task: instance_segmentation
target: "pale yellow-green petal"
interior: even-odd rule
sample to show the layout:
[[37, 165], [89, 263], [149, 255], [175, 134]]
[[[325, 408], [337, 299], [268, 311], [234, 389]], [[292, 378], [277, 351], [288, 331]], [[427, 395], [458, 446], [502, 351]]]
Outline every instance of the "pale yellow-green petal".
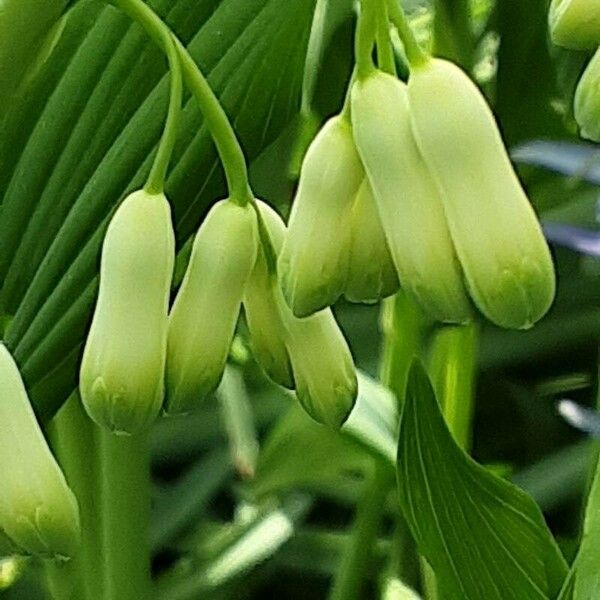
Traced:
[[374, 198], [367, 178], [365, 177], [356, 196], [352, 209], [352, 231], [348, 277], [345, 292], [345, 297], [352, 302], [372, 303], [395, 293], [399, 287], [398, 276], [393, 262]]
[[117, 209], [108, 227], [102, 249], [99, 291], [93, 318], [84, 351], [80, 374], [80, 390], [83, 404], [90, 417], [99, 424], [117, 433], [135, 433], [148, 427], [159, 413], [164, 397], [164, 373], [166, 353], [168, 306], [174, 261], [174, 236], [169, 203], [163, 194], [151, 195], [141, 190], [130, 194]]
[[196, 235], [187, 269], [169, 317], [167, 360], [167, 413], [186, 412], [198, 406], [201, 401], [217, 387], [221, 379], [239, 315], [245, 287], [256, 260], [258, 241], [258, 232], [256, 215], [251, 205], [240, 206], [228, 200], [221, 200], [212, 207]]
[[288, 231], [279, 259], [278, 267], [282, 288], [287, 302], [297, 316], [304, 317], [334, 303], [344, 292], [348, 270], [351, 228], [351, 206], [363, 177], [363, 171], [353, 142], [350, 123], [340, 115], [330, 119], [322, 128], [308, 149], [301, 168], [298, 190], [291, 209]]
[[352, 90], [352, 119], [354, 136], [373, 192], [392, 256], [403, 288], [435, 319], [447, 322], [465, 322], [470, 316], [469, 304], [438, 189], [416, 144], [412, 130], [406, 85], [391, 75], [376, 71], [364, 80], [356, 82]]
[[[293, 388], [294, 384], [291, 364], [286, 344], [286, 331], [281, 317], [280, 308], [277, 298], [277, 279], [269, 273], [264, 251], [259, 243], [258, 255], [253, 269], [245, 288], [243, 304], [250, 337], [251, 346], [254, 357], [271, 379], [284, 387]], [[264, 202], [257, 200], [256, 204], [259, 210], [275, 251], [280, 250], [286, 230], [284, 222], [274, 210]]]
[[485, 316], [496, 324], [504, 327], [522, 329], [530, 327], [547, 312], [555, 295], [555, 275], [550, 252], [535, 214], [511, 164], [492, 113], [480, 91], [460, 68], [445, 60], [433, 59], [412, 70], [408, 87], [413, 128], [418, 146], [438, 185], [452, 237], [472, 298]]
[[16, 550], [20, 553], [48, 558], [68, 558], [75, 554], [79, 542], [80, 530], [79, 513], [76, 500], [50, 450], [32, 409], [18, 369], [12, 357], [4, 345], [0, 343], [0, 463], [2, 467], [2, 479], [0, 487], [0, 536], [4, 533], [3, 551]]

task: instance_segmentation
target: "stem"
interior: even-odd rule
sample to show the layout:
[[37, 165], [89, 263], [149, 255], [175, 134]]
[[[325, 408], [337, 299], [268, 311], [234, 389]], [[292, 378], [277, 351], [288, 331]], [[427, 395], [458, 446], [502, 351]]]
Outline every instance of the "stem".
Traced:
[[362, 0], [361, 7], [355, 38], [355, 58], [357, 66], [357, 78], [362, 79], [374, 70], [375, 66], [373, 62], [372, 51], [376, 33], [376, 29], [375, 16], [372, 3], [373, 0]]
[[446, 421], [458, 444], [464, 449], [468, 449], [470, 445], [471, 426], [474, 404], [474, 383], [476, 371], [476, 357], [477, 331], [474, 324], [462, 326], [446, 326], [439, 330], [435, 337], [430, 358], [430, 370], [438, 398], [443, 409]]
[[145, 188], [149, 193], [163, 193], [166, 174], [176, 140], [182, 99], [182, 77], [180, 64], [173, 38], [169, 35], [165, 41], [164, 48], [168, 58], [170, 73], [170, 90], [169, 105], [163, 133], [153, 164], [146, 183]]
[[424, 64], [428, 61], [429, 57], [420, 46], [416, 39], [412, 30], [407, 20], [404, 12], [397, 0], [387, 0], [389, 13], [389, 17], [396, 27], [401, 40], [404, 46], [406, 57], [411, 67], [417, 67]]
[[393, 48], [390, 37], [389, 26], [389, 15], [386, 0], [378, 0], [377, 21], [377, 29], [376, 38], [378, 65], [380, 69], [389, 74], [396, 75], [396, 66]]
[[118, 437], [99, 428], [85, 414], [78, 397], [74, 393], [53, 421], [52, 445], [69, 484], [79, 503], [82, 530], [81, 551], [69, 564], [49, 566], [47, 570], [50, 587], [60, 599], [95, 600], [138, 600], [151, 597], [149, 537], [150, 505], [148, 450], [145, 437]]
[[[100, 491], [98, 475], [101, 467], [98, 450], [98, 429], [85, 413], [77, 395], [73, 393], [50, 424], [50, 436], [51, 444], [69, 485], [76, 497], [79, 504], [82, 536], [79, 554], [67, 564], [61, 565], [55, 564], [47, 568], [49, 584], [55, 598], [79, 598], [83, 600], [93, 600], [105, 598], [100, 583], [103, 579], [102, 558], [102, 533], [101, 520], [98, 509]], [[70, 580], [71, 593], [65, 593], [66, 581]]]
[[371, 473], [364, 483], [362, 496], [357, 506], [357, 510], [350, 539], [344, 551], [341, 565], [336, 574], [333, 586], [329, 596], [330, 600], [352, 600], [364, 597], [362, 590], [364, 582], [369, 572], [373, 546], [376, 541], [383, 515], [382, 507], [393, 483], [393, 477], [388, 467], [376, 462]]
[[144, 27], [152, 39], [162, 48], [164, 36], [169, 35], [175, 44], [183, 74], [183, 78], [199, 105], [208, 128], [214, 140], [223, 164], [230, 196], [233, 201], [241, 205], [245, 205], [252, 200], [253, 196], [249, 182], [247, 164], [240, 144], [225, 112], [197, 64], [177, 37], [152, 9], [141, 0], [112, 0], [115, 5]]
[[149, 451], [147, 433], [129, 437], [115, 435], [102, 429], [99, 434], [101, 461], [100, 479], [102, 495], [100, 501], [100, 509], [102, 513], [103, 555], [104, 578], [102, 582], [106, 600], [138, 600], [151, 597], [150, 556], [150, 502]]

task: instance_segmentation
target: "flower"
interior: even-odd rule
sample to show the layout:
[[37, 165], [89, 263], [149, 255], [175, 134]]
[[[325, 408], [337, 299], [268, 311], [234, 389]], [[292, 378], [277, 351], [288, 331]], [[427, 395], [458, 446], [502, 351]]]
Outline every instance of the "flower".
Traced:
[[83, 404], [88, 414], [94, 421], [116, 433], [131, 434], [147, 428], [159, 413], [164, 397], [164, 375], [167, 341], [168, 306], [174, 261], [174, 237], [169, 204], [164, 194], [150, 194], [142, 189], [129, 195], [118, 208], [108, 226], [102, 249], [99, 292], [92, 322], [84, 350], [80, 373], [80, 391]]

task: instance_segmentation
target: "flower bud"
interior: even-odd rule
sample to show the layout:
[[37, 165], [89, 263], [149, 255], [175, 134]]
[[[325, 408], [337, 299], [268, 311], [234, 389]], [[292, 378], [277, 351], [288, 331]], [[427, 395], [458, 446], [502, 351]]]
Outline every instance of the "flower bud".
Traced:
[[393, 262], [368, 179], [365, 177], [359, 189], [352, 208], [352, 230], [348, 278], [345, 291], [345, 297], [352, 302], [372, 303], [395, 293], [400, 288], [397, 273]]
[[[257, 258], [251, 275], [246, 285], [243, 301], [253, 354], [257, 361], [272, 380], [291, 390], [294, 386], [293, 374], [286, 343], [286, 331], [281, 314], [281, 308], [278, 298], [281, 294], [276, 276], [269, 273], [265, 252], [260, 243]], [[276, 254], [280, 251], [286, 232], [285, 224], [276, 212], [264, 202], [257, 200], [256, 204]]]
[[[336, 428], [341, 426], [351, 411], [357, 396], [357, 379], [350, 351], [330, 309], [325, 309], [305, 318], [299, 318], [294, 315], [284, 298], [279, 285], [272, 285], [270, 292], [269, 309], [272, 322], [265, 343], [270, 345], [270, 352], [281, 357], [281, 370], [285, 359], [280, 345], [283, 341], [290, 361], [299, 401], [310, 416], [320, 423]], [[257, 203], [276, 253], [280, 253], [286, 230], [281, 217], [263, 202]], [[255, 328], [250, 335], [257, 333]]]
[[4, 553], [9, 551], [49, 558], [67, 558], [73, 556], [79, 542], [80, 526], [77, 502], [48, 446], [31, 407], [25, 388], [16, 364], [5, 346], [0, 343], [0, 462], [3, 466], [0, 494], [0, 544]]
[[582, 137], [592, 140], [596, 142], [600, 142], [600, 49], [598, 49], [587, 66], [578, 84], [575, 95], [574, 104], [574, 110], [575, 118], [580, 128], [580, 133]]
[[174, 237], [169, 203], [163, 194], [150, 194], [142, 189], [129, 195], [117, 209], [108, 227], [102, 249], [98, 298], [82, 361], [80, 375], [80, 391], [83, 404], [90, 417], [97, 423], [116, 433], [131, 434], [147, 428], [159, 413], [164, 397], [164, 373], [166, 354], [169, 297], [174, 263]]
[[195, 238], [187, 270], [171, 311], [169, 321], [167, 360], [167, 412], [174, 413], [189, 411], [215, 389], [221, 380], [238, 318], [245, 287], [256, 260], [258, 241], [257, 215], [251, 205], [240, 206], [229, 200], [221, 200], [210, 209]]
[[481, 93], [465, 73], [452, 63], [439, 59], [433, 59], [413, 69], [408, 87], [413, 128], [418, 146], [438, 185], [452, 237], [472, 298], [485, 316], [498, 325], [510, 328], [525, 329], [531, 326], [547, 312], [555, 294], [555, 277], [551, 256], [535, 214], [512, 167], [492, 113]]
[[297, 396], [302, 406], [313, 419], [320, 423], [336, 429], [342, 426], [350, 414], [356, 400], [358, 389], [356, 372], [348, 345], [330, 309], [325, 309], [303, 319], [299, 319], [290, 314], [285, 320], [288, 331], [288, 349], [293, 369]]
[[441, 321], [461, 323], [469, 319], [470, 312], [468, 299], [462, 280], [462, 275], [454, 250], [439, 192], [415, 142], [412, 130], [406, 85], [391, 75], [376, 71], [364, 80], [357, 81], [352, 90], [352, 118], [354, 137], [368, 177], [402, 287], [433, 317]]
[[600, 3], [596, 0], [552, 0], [549, 12], [549, 27], [553, 43], [557, 45], [576, 50], [591, 49], [600, 45]]
[[341, 115], [330, 119], [323, 127], [309, 147], [301, 168], [298, 190], [291, 211], [288, 231], [279, 260], [278, 270], [284, 295], [295, 316], [304, 317], [334, 303], [343, 293], [347, 278], [350, 249], [351, 223], [351, 207], [364, 175], [355, 147], [349, 122]]

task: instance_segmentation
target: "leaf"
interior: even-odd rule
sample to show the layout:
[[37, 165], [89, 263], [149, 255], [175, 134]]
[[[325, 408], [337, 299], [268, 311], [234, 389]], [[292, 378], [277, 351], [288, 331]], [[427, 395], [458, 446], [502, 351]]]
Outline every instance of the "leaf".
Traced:
[[600, 596], [600, 571], [598, 567], [598, 558], [600, 554], [600, 460], [597, 460], [595, 474], [586, 507], [582, 538], [579, 550], [572, 568], [558, 600], [594, 600]]
[[45, 36], [60, 17], [61, 13], [68, 3], [67, 0], [3, 0], [0, 9], [0, 115], [4, 112], [11, 92], [16, 88], [27, 73], [27, 69], [32, 61], [37, 51], [43, 44]]
[[[116, 9], [97, 0], [81, 0], [67, 14], [59, 37], [43, 66], [22, 91], [16, 92], [0, 126], [0, 271], [2, 312], [12, 317], [4, 338], [19, 364], [39, 417], [51, 417], [76, 384], [78, 363], [97, 288], [97, 259], [108, 216], [127, 192], [143, 183], [163, 127], [167, 98], [166, 61], [137, 24], [133, 24]], [[235, 125], [249, 160], [255, 159], [298, 114], [305, 54], [315, 0], [197, 0], [154, 0], [150, 3], [181, 37], [205, 73]], [[225, 193], [223, 177], [214, 146], [193, 100], [186, 100], [179, 137], [166, 187], [173, 209], [179, 248], [198, 226], [211, 203]]]
[[281, 505], [264, 510], [256, 510], [254, 515], [245, 522], [237, 523], [211, 537], [204, 536], [201, 547], [197, 549], [200, 558], [209, 559], [195, 564], [184, 564], [180, 570], [174, 569], [158, 581], [156, 597], [181, 600], [188, 598], [200, 598], [210, 594], [220, 587], [243, 575], [272, 556], [294, 535], [298, 522], [304, 518], [312, 503], [310, 497], [298, 494], [287, 498]]
[[401, 416], [397, 466], [399, 498], [402, 509], [420, 551], [435, 570], [442, 598], [472, 600], [543, 599], [556, 597], [567, 573], [566, 564], [545, 524], [540, 510], [529, 496], [513, 485], [492, 474], [474, 461], [456, 445], [444, 421], [431, 384], [421, 362], [415, 361], [410, 372], [405, 405]]
[[576, 143], [563, 141], [533, 140], [519, 145], [511, 151], [511, 156], [516, 162], [543, 167], [564, 175], [584, 180], [594, 184], [600, 185], [600, 151], [597, 145], [589, 143]]
[[359, 446], [332, 430], [316, 423], [304, 412], [295, 401], [288, 412], [271, 431], [265, 441], [258, 460], [255, 477], [250, 483], [249, 489], [255, 497], [260, 498], [286, 490], [296, 488], [313, 489], [321, 484], [325, 484], [335, 487], [343, 487], [359, 473], [370, 467], [372, 460]]

